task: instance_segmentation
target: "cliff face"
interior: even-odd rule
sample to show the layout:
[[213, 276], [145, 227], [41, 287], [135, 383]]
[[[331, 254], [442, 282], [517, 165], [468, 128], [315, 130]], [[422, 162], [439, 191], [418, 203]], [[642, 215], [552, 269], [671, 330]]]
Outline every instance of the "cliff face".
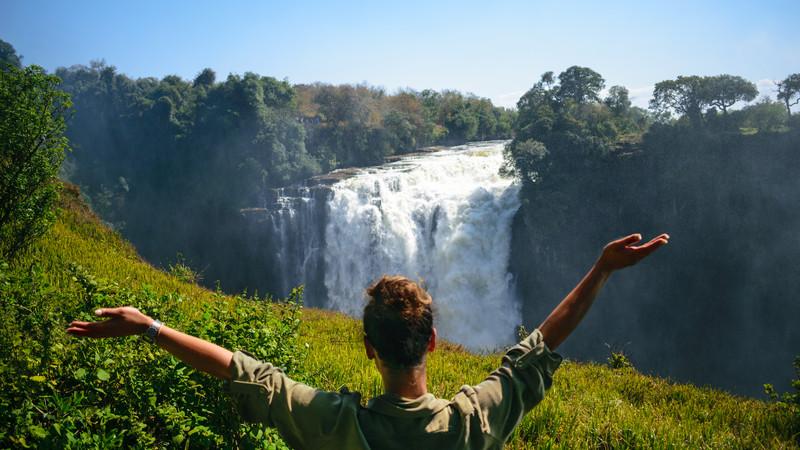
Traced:
[[[312, 178], [307, 185], [272, 190], [264, 202], [264, 207], [241, 209], [241, 233], [232, 240], [232, 246], [239, 248], [247, 269], [240, 274], [232, 274], [243, 287], [256, 288], [265, 293], [270, 293], [278, 297], [286, 296], [293, 288], [302, 284], [304, 288], [304, 301], [307, 306], [322, 307], [327, 296], [324, 283], [325, 263], [323, 251], [325, 244], [325, 229], [327, 222], [327, 201], [331, 193], [329, 175], [324, 180]], [[336, 181], [343, 179], [338, 174]]]
[[644, 154], [568, 178], [569, 182], [524, 187], [522, 205], [514, 221], [510, 262], [527, 327], [537, 326], [551, 309], [569, 291], [592, 264], [606, 241], [637, 231], [646, 236], [668, 231], [672, 237], [669, 245], [639, 265], [614, 275], [579, 329], [564, 345], [564, 353], [579, 359], [605, 360], [610, 349], [626, 351], [639, 369], [701, 384], [710, 384], [748, 395], [760, 395], [763, 383], [772, 383], [787, 388], [792, 375], [791, 362], [800, 347], [800, 329], [796, 325], [800, 310], [795, 294], [800, 291], [800, 242], [795, 234], [800, 227], [798, 204], [800, 197], [800, 140], [796, 132], [777, 135], [743, 136], [681, 136], [647, 143]]

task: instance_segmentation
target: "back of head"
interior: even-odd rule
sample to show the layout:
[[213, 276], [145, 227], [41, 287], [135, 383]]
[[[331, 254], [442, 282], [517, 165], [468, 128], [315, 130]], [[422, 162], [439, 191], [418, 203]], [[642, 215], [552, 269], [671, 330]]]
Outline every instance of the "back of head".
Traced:
[[385, 276], [367, 289], [369, 300], [364, 310], [363, 323], [367, 338], [376, 351], [381, 360], [391, 367], [399, 369], [414, 367], [422, 363], [433, 329], [432, 299], [426, 291], [416, 283], [403, 276]]

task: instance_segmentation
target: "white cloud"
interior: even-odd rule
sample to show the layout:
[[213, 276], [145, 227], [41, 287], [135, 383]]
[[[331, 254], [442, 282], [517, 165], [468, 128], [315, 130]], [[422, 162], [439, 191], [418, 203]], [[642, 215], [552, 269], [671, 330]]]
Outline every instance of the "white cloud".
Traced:
[[777, 93], [777, 88], [776, 83], [781, 80], [764, 79], [760, 79], [755, 83], [757, 88], [759, 92], [759, 97], [768, 96], [774, 100], [775, 100]]
[[502, 106], [508, 108], [516, 108], [516, 104], [520, 97], [525, 94], [526, 90], [524, 89], [496, 95], [491, 97], [492, 103], [497, 106]]
[[633, 105], [643, 108], [647, 108], [650, 100], [652, 97], [652, 93], [655, 85], [647, 85], [645, 86], [629, 88], [629, 96], [631, 101]]

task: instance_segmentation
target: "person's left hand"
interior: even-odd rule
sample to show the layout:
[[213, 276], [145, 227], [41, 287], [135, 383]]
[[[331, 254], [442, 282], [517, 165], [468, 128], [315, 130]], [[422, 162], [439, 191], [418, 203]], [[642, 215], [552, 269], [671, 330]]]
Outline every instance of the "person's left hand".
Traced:
[[144, 333], [154, 320], [132, 307], [119, 307], [117, 308], [102, 308], [95, 311], [95, 314], [100, 317], [108, 317], [108, 320], [93, 322], [74, 321], [70, 323], [67, 333], [77, 336], [96, 338], [119, 337]]
[[636, 233], [611, 242], [605, 246], [601, 255], [596, 264], [597, 268], [602, 271], [609, 272], [633, 265], [637, 263], [656, 250], [668, 243], [670, 236], [665, 233], [660, 235], [641, 245], [633, 245], [642, 240], [641, 234]]

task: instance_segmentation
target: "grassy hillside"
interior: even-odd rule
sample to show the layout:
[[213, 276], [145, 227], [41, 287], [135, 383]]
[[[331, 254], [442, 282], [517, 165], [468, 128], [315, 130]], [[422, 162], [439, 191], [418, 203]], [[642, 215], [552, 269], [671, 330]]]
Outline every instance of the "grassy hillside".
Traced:
[[[145, 447], [232, 446], [282, 447], [275, 434], [256, 427], [241, 427], [233, 421], [220, 382], [185, 369], [180, 363], [136, 339], [113, 341], [82, 341], [65, 336], [63, 329], [72, 316], [85, 316], [99, 304], [131, 303], [165, 319], [168, 323], [231, 347], [246, 348], [286, 366], [291, 375], [329, 391], [345, 385], [364, 394], [365, 400], [381, 392], [380, 378], [362, 351], [360, 323], [340, 314], [305, 308], [298, 323], [298, 308], [218, 294], [181, 280], [180, 271], [169, 274], [149, 266], [121, 236], [106, 229], [84, 205], [73, 188], [63, 192], [63, 211], [53, 231], [13, 265], [4, 265], [0, 274], [1, 312], [8, 318], [0, 330], [0, 379], [5, 387], [0, 395], [0, 447], [80, 447], [141, 446]], [[634, 371], [568, 361], [560, 368], [548, 397], [520, 425], [508, 448], [797, 448], [797, 413], [777, 404], [741, 398], [717, 390], [677, 384]], [[478, 356], [453, 345], [442, 344], [429, 360], [429, 389], [436, 395], [450, 397], [464, 384], [476, 384], [499, 363], [499, 355]]]

